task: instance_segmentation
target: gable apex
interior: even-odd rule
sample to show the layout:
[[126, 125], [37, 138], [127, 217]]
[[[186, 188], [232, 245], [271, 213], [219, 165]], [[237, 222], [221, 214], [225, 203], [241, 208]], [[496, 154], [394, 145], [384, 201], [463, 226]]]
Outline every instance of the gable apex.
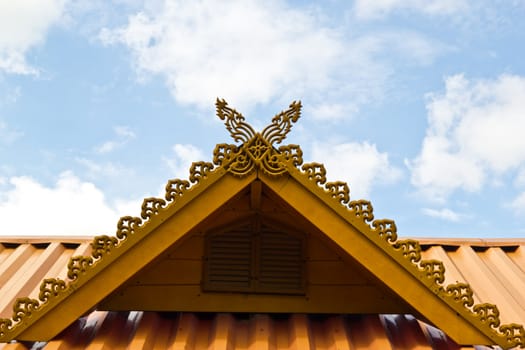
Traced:
[[[445, 285], [445, 268], [440, 260], [422, 260], [421, 247], [415, 239], [399, 239], [394, 221], [386, 219], [374, 219], [372, 204], [365, 200], [351, 200], [348, 185], [343, 182], [327, 182], [325, 167], [320, 163], [303, 164], [301, 148], [297, 145], [273, 146], [281, 143], [300, 116], [301, 102], [292, 103], [289, 109], [276, 115], [269, 126], [259, 133], [254, 131], [241, 114], [229, 107], [224, 100], [217, 100], [217, 113], [236, 142], [241, 141], [240, 145], [220, 144], [214, 149], [212, 162], [196, 162], [191, 165], [189, 180], [174, 179], [167, 182], [165, 198], [145, 198], [140, 217], [125, 216], [119, 220], [115, 236], [98, 236], [93, 239], [91, 255], [72, 257], [68, 264], [67, 279], [49, 278], [42, 280], [38, 298], [23, 297], [15, 300], [12, 318], [0, 319], [0, 341], [21, 340], [48, 340], [68, 325], [63, 322], [52, 324], [52, 320], [77, 318], [97, 305], [111, 291], [105, 290], [88, 297], [102, 281], [114, 281], [113, 290], [192, 229], [199, 222], [257, 179], [270, 189], [323, 232], [353, 258], [364, 266], [433, 323], [459, 342], [467, 336], [486, 344], [494, 343], [506, 348], [525, 345], [525, 332], [523, 326], [513, 323], [501, 325], [498, 307], [487, 303], [475, 304], [471, 287], [462, 282]], [[137, 261], [127, 275], [119, 276], [118, 267], [140, 257], [143, 261]], [[163, 228], [167, 221], [175, 221], [180, 229], [179, 233], [167, 232]], [[76, 309], [82, 300], [90, 300], [84, 309]], [[349, 241], [348, 231], [356, 233], [352, 236], [360, 241]], [[376, 264], [372, 258], [381, 259], [386, 265]], [[359, 245], [365, 248], [361, 254], [355, 247]], [[314, 215], [310, 212], [313, 207], [320, 209]], [[395, 278], [388, 275], [389, 271], [396, 271]], [[433, 306], [440, 309], [438, 313], [432, 311]], [[414, 290], [406, 290], [407, 285], [413, 286]]]

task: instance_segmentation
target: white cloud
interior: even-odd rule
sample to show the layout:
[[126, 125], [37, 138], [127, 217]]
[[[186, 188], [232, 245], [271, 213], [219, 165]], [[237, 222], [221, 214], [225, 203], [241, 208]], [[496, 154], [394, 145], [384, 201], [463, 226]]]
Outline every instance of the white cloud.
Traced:
[[95, 148], [98, 153], [108, 153], [112, 151], [116, 148], [117, 148], [119, 144], [115, 141], [106, 141], [101, 145]]
[[96, 147], [95, 149], [97, 153], [108, 153], [113, 151], [118, 148], [122, 147], [132, 139], [136, 137], [135, 133], [128, 127], [124, 126], [118, 126], [114, 128], [115, 135], [117, 136], [115, 140], [106, 141], [101, 145]]
[[171, 177], [183, 179], [187, 179], [189, 175], [189, 172], [192, 162], [204, 160], [205, 158], [202, 151], [198, 148], [190, 144], [176, 144], [173, 146], [174, 156], [169, 157], [163, 157], [163, 160], [172, 172]]
[[465, 215], [457, 213], [447, 208], [439, 209], [423, 208], [422, 211], [425, 215], [432, 217], [438, 218], [444, 220], [453, 222], [457, 222], [465, 216]]
[[210, 108], [217, 96], [226, 98], [230, 103], [246, 113], [252, 106], [276, 100], [284, 104], [299, 97], [308, 100], [321, 118], [326, 120], [328, 111], [337, 118], [355, 113], [363, 103], [381, 99], [383, 86], [394, 71], [390, 66], [390, 56], [386, 51], [393, 51], [396, 57], [403, 57], [402, 64], [427, 62], [439, 49], [439, 45], [423, 44], [429, 40], [414, 34], [379, 33], [363, 36], [345, 32], [346, 28], [324, 25], [317, 12], [290, 8], [281, 1], [238, 0], [223, 2], [205, 0], [201, 1], [166, 1], [155, 11], [144, 11], [130, 17], [126, 25], [116, 29], [103, 29], [99, 38], [106, 44], [123, 44], [131, 50], [138, 75], [145, 78], [150, 74], [157, 74], [163, 77], [174, 98], [180, 103], [197, 105], [202, 108]]
[[350, 106], [340, 103], [327, 104], [325, 103], [320, 103], [320, 104], [309, 106], [311, 105], [307, 105], [307, 109], [305, 113], [313, 118], [320, 120], [325, 120], [329, 121], [331, 120], [342, 119], [346, 116], [355, 114], [358, 110], [357, 106]]
[[502, 175], [514, 172], [525, 165], [525, 139], [522, 134], [525, 129], [525, 77], [504, 75], [494, 80], [469, 81], [462, 74], [446, 78], [446, 90], [444, 94], [429, 94], [427, 106], [429, 123], [420, 154], [407, 164], [412, 172], [412, 184], [429, 197], [443, 201], [453, 190], [479, 191], [489, 178], [492, 183], [498, 183]]
[[318, 27], [314, 16], [288, 8], [278, 2], [240, 1], [219, 2], [213, 1], [188, 2], [184, 1], [166, 1], [162, 10], [155, 14], [140, 13], [131, 17], [126, 27], [112, 31], [103, 31], [101, 36], [105, 42], [115, 41], [123, 43], [130, 47], [136, 58], [137, 69], [144, 71], [163, 74], [175, 98], [182, 103], [193, 103], [207, 108], [218, 95], [227, 97], [236, 106], [245, 110], [246, 104], [263, 103], [276, 96], [276, 91], [281, 92], [290, 89], [298, 91], [316, 83], [322, 86], [328, 83], [327, 71], [337, 56], [343, 55], [343, 47], [335, 32], [327, 28]]
[[343, 181], [347, 182], [350, 188], [350, 194], [352, 199], [367, 198], [374, 185], [379, 184], [391, 183], [400, 179], [402, 175], [400, 169], [392, 166], [389, 161], [387, 153], [382, 153], [377, 150], [376, 145], [364, 142], [362, 143], [342, 143], [338, 144], [314, 143], [312, 151], [312, 159], [319, 161], [321, 159], [327, 171], [327, 178], [331, 181]]
[[[91, 183], [82, 181], [71, 172], [64, 172], [59, 177], [55, 185], [51, 187], [46, 187], [30, 177], [11, 177], [9, 181], [11, 188], [0, 195], [0, 217], [2, 217], [2, 226], [0, 235], [43, 235], [47, 236], [60, 235], [87, 235], [114, 234], [119, 216], [140, 213], [140, 202], [120, 200], [116, 201], [114, 205], [110, 205], [101, 190]], [[136, 208], [133, 213], [124, 212], [133, 206]]]
[[364, 19], [372, 19], [384, 17], [395, 11], [410, 11], [423, 13], [429, 15], [449, 15], [468, 10], [469, 6], [467, 0], [376, 0], [372, 1], [366, 0], [356, 0], [354, 7], [356, 17]]
[[29, 50], [43, 42], [47, 33], [52, 26], [60, 21], [65, 6], [66, 0], [26, 0], [22, 1], [4, 1], [0, 2], [0, 70], [8, 73], [25, 74], [38, 74], [38, 70], [30, 65], [26, 62], [26, 55]]

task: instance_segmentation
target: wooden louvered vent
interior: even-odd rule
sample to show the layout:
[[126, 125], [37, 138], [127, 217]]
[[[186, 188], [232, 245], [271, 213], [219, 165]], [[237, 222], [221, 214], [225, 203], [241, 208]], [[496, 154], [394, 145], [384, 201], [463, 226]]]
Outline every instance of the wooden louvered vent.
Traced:
[[207, 243], [203, 281], [203, 287], [204, 291], [259, 293], [299, 294], [305, 294], [304, 238], [297, 233], [265, 225], [251, 223], [239, 227], [209, 234], [206, 239]]

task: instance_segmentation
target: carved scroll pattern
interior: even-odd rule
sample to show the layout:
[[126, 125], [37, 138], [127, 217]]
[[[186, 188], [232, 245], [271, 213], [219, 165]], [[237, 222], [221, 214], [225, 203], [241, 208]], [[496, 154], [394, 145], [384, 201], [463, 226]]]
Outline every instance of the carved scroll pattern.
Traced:
[[[140, 217], [124, 216], [119, 219], [114, 237], [104, 235], [95, 237], [91, 244], [91, 254], [87, 256], [76, 256], [71, 258], [68, 264], [67, 280], [53, 278], [43, 280], [38, 299], [20, 298], [15, 302], [13, 318], [9, 319], [0, 319], [0, 341], [7, 338], [10, 331], [26, 318], [29, 318], [54, 299], [59, 297], [73, 285], [79, 283], [85, 275], [107, 256], [119, 250], [132, 237], [141, 234], [146, 226], [160, 214], [178, 203], [185, 194], [193, 190], [208, 179], [209, 175], [219, 168], [229, 171], [234, 175], [243, 176], [248, 174], [258, 167], [268, 174], [277, 175], [284, 173], [288, 166], [295, 167], [302, 165], [302, 152], [299, 146], [295, 145], [280, 146], [277, 150], [273, 145], [282, 142], [300, 116], [301, 102], [293, 102], [288, 109], [276, 115], [269, 126], [265, 128], [261, 134], [256, 132], [245, 120], [244, 116], [228, 106], [226, 102], [218, 99], [216, 103], [218, 117], [225, 122], [226, 127], [235, 142], [243, 142], [240, 146], [225, 144], [218, 144], [213, 153], [213, 162], [196, 162], [192, 164], [188, 180], [175, 179], [167, 181], [165, 198], [145, 198], [142, 205]], [[332, 190], [334, 195], [343, 198], [345, 191], [333, 186]]]
[[245, 122], [245, 119], [242, 114], [233, 109], [228, 106], [227, 102], [223, 99], [216, 99], [216, 107], [217, 115], [220, 119], [225, 121], [226, 127], [233, 139], [237, 142], [242, 141], [240, 142], [245, 143], [255, 136], [255, 132], [251, 126]]
[[502, 333], [504, 338], [505, 338], [509, 348], [520, 346], [521, 348], [525, 347], [524, 344], [524, 340], [525, 330], [523, 326], [515, 323], [506, 324], [499, 327], [499, 333]]
[[91, 244], [91, 254], [87, 256], [73, 256], [68, 263], [67, 279], [51, 278], [44, 279], [41, 284], [38, 299], [20, 298], [15, 301], [13, 308], [13, 316], [9, 319], [0, 319], [0, 343], [10, 339], [10, 332], [27, 319], [30, 319], [52, 301], [59, 297], [75, 284], [79, 283], [86, 274], [106, 257], [125, 245], [129, 237], [142, 234], [145, 225], [155, 219], [161, 212], [178, 203], [179, 198], [200, 185], [209, 178], [210, 174], [216, 170], [213, 164], [208, 162], [197, 162], [192, 164], [189, 177], [190, 181], [177, 179], [167, 181], [165, 198], [146, 198], [142, 205], [141, 217], [124, 216], [119, 219], [115, 236], [104, 235], [95, 237]]
[[15, 322], [20, 322], [26, 318], [30, 318], [43, 304], [40, 303], [46, 303], [51, 297], [55, 297], [67, 288], [66, 282], [60, 279], [52, 278], [50, 279], [46, 279], [42, 282], [38, 299], [33, 299], [26, 297], [17, 299], [13, 307], [13, 315], [11, 319], [0, 319], [0, 340], [7, 336], [8, 332], [12, 329]]
[[36, 311], [39, 305], [39, 301], [35, 299], [28, 298], [27, 296], [23, 298], [19, 298], [15, 303], [13, 310], [13, 315], [12, 320], [15, 322], [20, 322], [22, 318], [29, 317]]
[[379, 241], [387, 244], [387, 249], [400, 259], [409, 262], [408, 266], [431, 290], [440, 295], [452, 305], [456, 304], [461, 306], [470, 317], [494, 334], [493, 338], [502, 348], [525, 347], [525, 331], [523, 326], [515, 323], [500, 325], [499, 311], [495, 305], [486, 303], [480, 304], [475, 304], [471, 287], [464, 283], [451, 284], [445, 287], [445, 268], [442, 262], [437, 260], [422, 260], [420, 243], [410, 239], [398, 240], [397, 229], [394, 221], [387, 219], [374, 219], [373, 209], [371, 203], [365, 200], [350, 200], [348, 185], [342, 182], [326, 183], [326, 171], [323, 165], [319, 163], [307, 163], [297, 168], [306, 179], [316, 186], [337, 205], [343, 206], [351, 216], [367, 225], [371, 238], [378, 237]]
[[44, 279], [40, 287], [39, 300], [43, 302], [47, 302], [51, 297], [55, 297], [67, 288], [66, 282], [60, 279], [54, 278], [50, 278], [48, 279]]
[[445, 290], [449, 298], [453, 300], [454, 302], [462, 304], [465, 307], [469, 308], [474, 305], [473, 292], [469, 285], [465, 283], [458, 283], [454, 284], [451, 284], [446, 287]]
[[85, 275], [107, 256], [112, 254], [128, 242], [129, 238], [141, 234], [145, 226], [170, 207], [177, 204], [182, 197], [208, 179], [209, 175], [216, 170], [215, 166], [219, 165], [237, 175], [245, 175], [252, 171], [256, 165], [271, 174], [279, 174], [284, 172], [288, 163], [297, 166], [302, 164], [302, 152], [299, 147], [294, 145], [282, 146], [277, 150], [273, 147], [273, 143], [280, 143], [291, 129], [293, 123], [299, 119], [301, 104], [296, 102], [292, 103], [289, 109], [275, 116], [272, 120], [272, 124], [263, 130], [263, 135], [256, 133], [241, 114], [227, 106], [225, 100], [217, 100], [217, 114], [220, 119], [225, 121], [226, 128], [236, 142], [241, 141], [243, 146], [221, 144], [215, 148], [213, 162], [198, 162], [191, 164], [189, 180], [174, 179], [167, 182], [165, 198], [147, 198], [143, 201], [140, 217], [124, 216], [119, 219], [115, 236], [111, 237], [105, 235], [95, 237], [91, 244], [91, 255], [72, 257], [68, 263], [67, 280], [55, 279], [46, 279], [41, 283], [38, 299], [21, 298], [16, 301], [14, 307], [14, 313], [12, 319], [0, 319], [0, 340], [2, 340], [10, 330], [26, 318], [32, 317], [38, 310], [58, 297], [74, 284], [79, 283]]
[[235, 110], [230, 108], [224, 100], [217, 100], [217, 114], [220, 119], [225, 121], [226, 127], [234, 141], [243, 141], [239, 146], [224, 144], [217, 145], [214, 151], [213, 164], [222, 167], [236, 176], [246, 176], [258, 168], [270, 175], [276, 176], [285, 173], [289, 165], [296, 167], [302, 164], [302, 150], [296, 145], [281, 146], [277, 150], [273, 144], [280, 144], [290, 131], [293, 125], [300, 117], [301, 102], [292, 102], [287, 110], [281, 112], [272, 119], [272, 123], [265, 128], [261, 133], [256, 133], [245, 121], [244, 117]]
[[272, 123], [264, 129], [261, 133], [263, 138], [267, 140], [269, 144], [280, 144], [286, 136], [290, 131], [292, 127], [292, 122], [295, 123], [300, 118], [301, 108], [301, 101], [295, 101], [290, 104], [289, 110], [283, 111], [278, 114], [272, 119]]
[[11, 319], [0, 319], [0, 339], [3, 339], [8, 333], [8, 331], [12, 329], [12, 325], [13, 323]]
[[166, 207], [167, 202], [166, 201], [166, 200], [159, 198], [152, 197], [148, 198], [145, 198], [141, 207], [141, 218], [145, 220], [149, 220], [152, 216], [158, 215], [159, 211]]
[[303, 153], [299, 146], [297, 145], [287, 145], [285, 146], [280, 146], [278, 152], [278, 153], [281, 157], [280, 158], [285, 162], [290, 164], [295, 167], [296, 167], [300, 166], [303, 162]]

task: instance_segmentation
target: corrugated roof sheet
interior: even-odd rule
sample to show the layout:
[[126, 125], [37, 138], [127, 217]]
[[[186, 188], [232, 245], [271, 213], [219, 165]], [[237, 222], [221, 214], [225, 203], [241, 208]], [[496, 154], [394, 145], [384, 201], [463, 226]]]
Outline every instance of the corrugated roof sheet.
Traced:
[[525, 324], [525, 240], [482, 240], [478, 239], [466, 240], [438, 240], [434, 241], [427, 239], [419, 241], [423, 246], [423, 259], [440, 259], [444, 264], [446, 269], [445, 278], [445, 285], [463, 281], [471, 285], [474, 292], [475, 303], [484, 302], [489, 302], [497, 305], [499, 310], [502, 323], [516, 323]]
[[[251, 315], [175, 313], [141, 312], [114, 312], [96, 311], [77, 321], [53, 340], [48, 342], [0, 344], [0, 349], [168, 349], [192, 350], [196, 349], [233, 350], [308, 349], [325, 350], [378, 349], [467, 349], [456, 344], [439, 330], [423, 323], [408, 315], [361, 315], [351, 316], [263, 315], [259, 314]], [[480, 350], [486, 347], [475, 347]]]
[[[371, 349], [460, 349], [457, 345], [439, 330], [407, 315], [314, 316], [310, 315], [252, 315], [134, 312], [111, 312], [95, 311], [80, 319], [49, 343], [0, 344], [0, 349], [75, 349], [115, 349], [119, 348], [140, 349]], [[437, 259], [444, 262], [446, 269], [446, 284], [463, 281], [471, 284], [475, 293], [476, 302], [492, 302], [500, 308], [502, 322], [517, 322], [525, 325], [525, 240], [486, 240], [420, 239], [425, 259]], [[89, 254], [91, 238], [0, 238], [0, 317], [11, 317], [13, 303], [16, 298], [25, 296], [36, 297], [41, 280], [48, 277], [66, 277], [67, 263], [71, 256]]]
[[12, 305], [17, 298], [28, 296], [34, 298], [38, 296], [40, 284], [45, 277], [59, 277], [65, 279], [67, 274], [67, 265], [70, 258], [75, 255], [85, 255], [91, 250], [90, 239], [62, 239], [0, 238], [0, 318], [12, 317]]

